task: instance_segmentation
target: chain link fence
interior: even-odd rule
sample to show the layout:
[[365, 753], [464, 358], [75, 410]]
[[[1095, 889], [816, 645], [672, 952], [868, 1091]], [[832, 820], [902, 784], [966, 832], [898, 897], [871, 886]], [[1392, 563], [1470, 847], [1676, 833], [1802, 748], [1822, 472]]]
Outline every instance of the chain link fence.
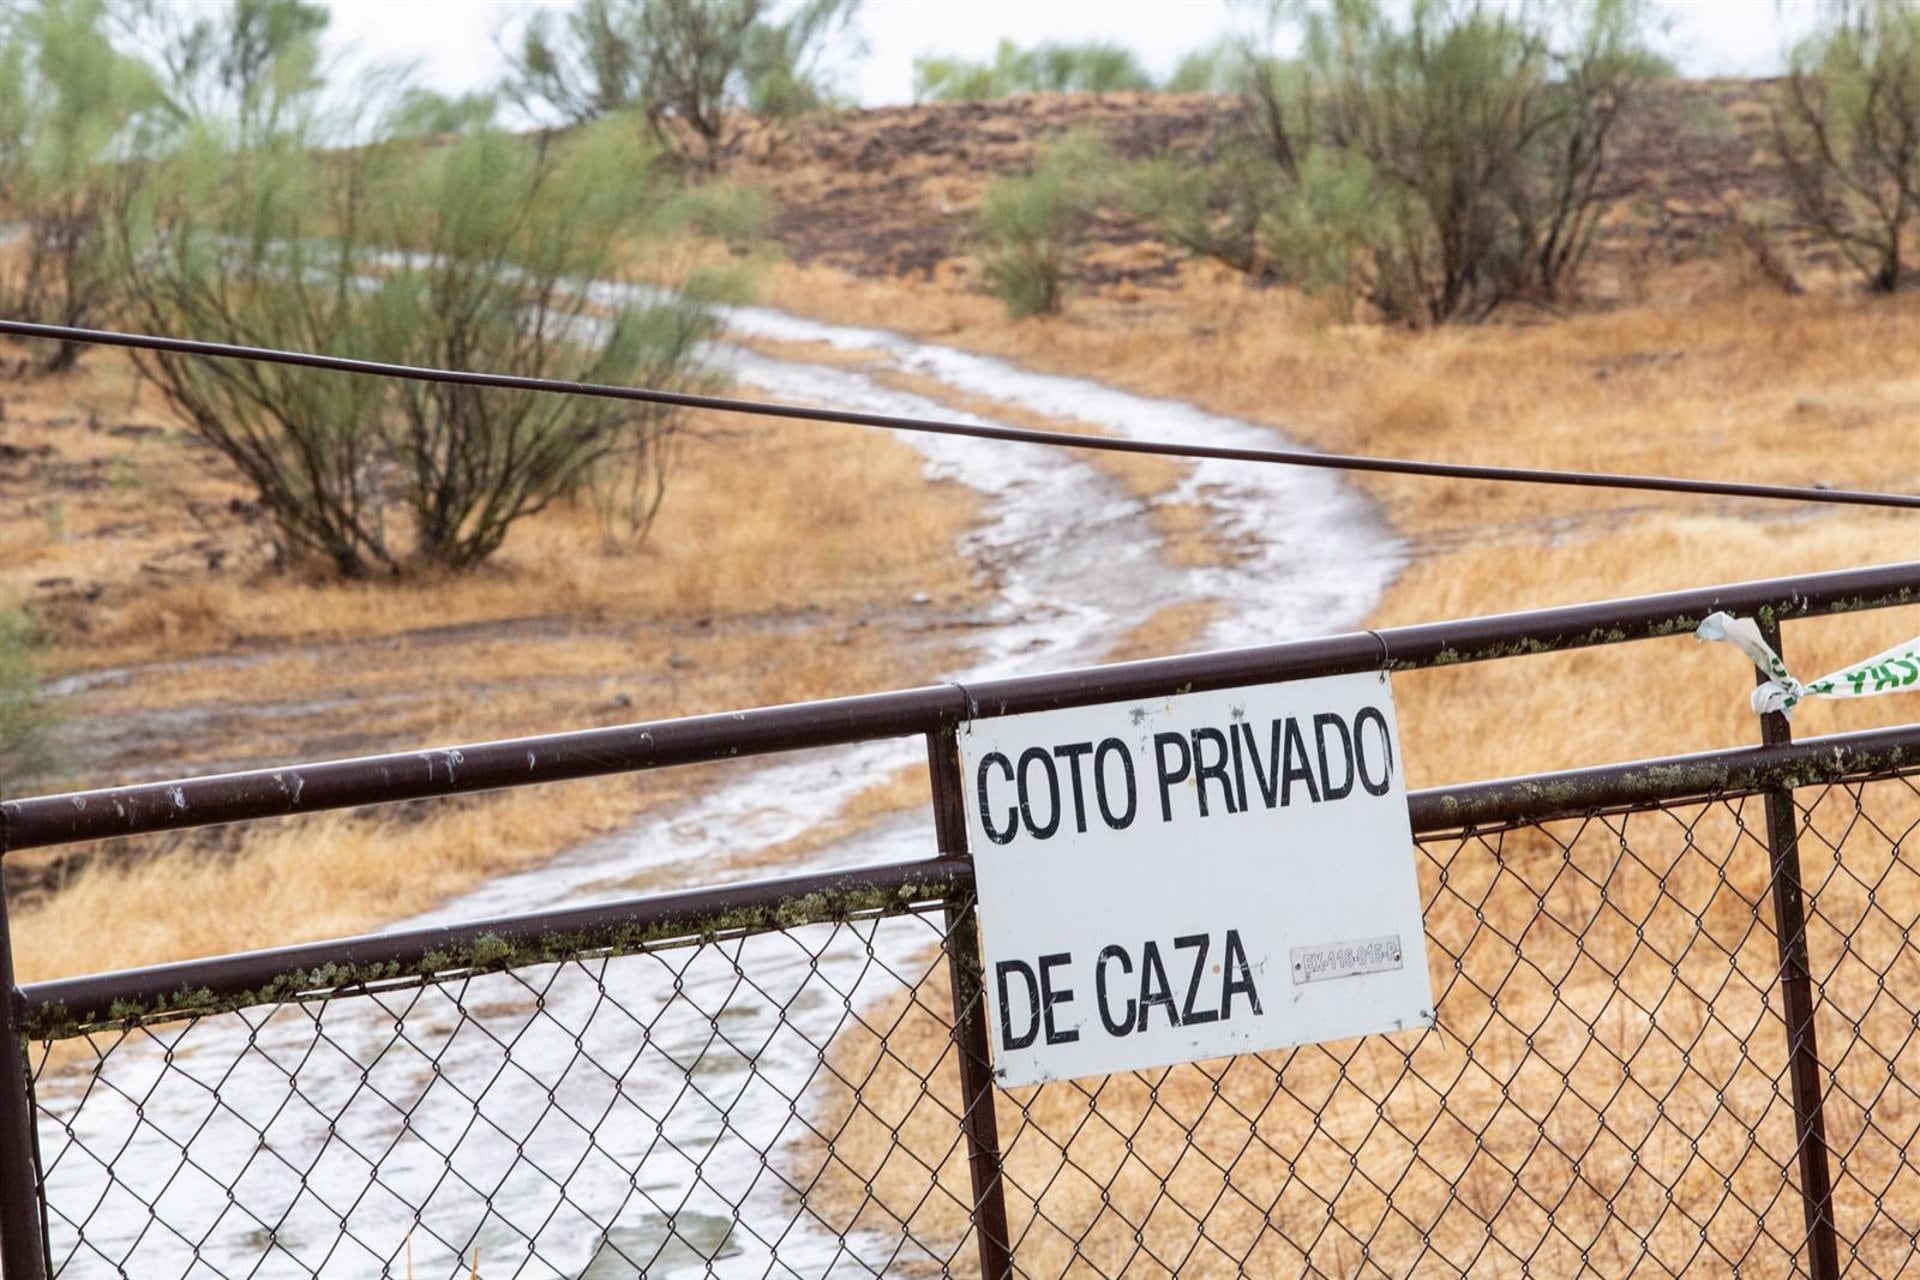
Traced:
[[[362, 986], [39, 1043], [35, 1086], [51, 1260], [58, 1275], [797, 1276], [970, 1273], [976, 1225], [948, 954], [953, 902], [916, 902], [717, 940], [669, 943], [440, 979]], [[1251, 1275], [1792, 1274], [1809, 1248], [1763, 793], [1420, 834], [1417, 846], [1438, 1023], [1430, 1030], [999, 1092], [995, 1100], [1008, 1242], [1019, 1275]], [[1794, 791], [1833, 1187], [1831, 1222], [1849, 1273], [1890, 1277], [1912, 1269], [1920, 1226], [1920, 959], [1911, 943], [1920, 904], [1920, 785], [1892, 770]]]
[[[92, 1035], [46, 1048], [36, 1085], [53, 1264], [60, 1275], [612, 1275], [885, 1273], [927, 1250], [901, 1233], [841, 1231], [812, 1203], [846, 1190], [833, 1150], [842, 1099], [859, 1099], [879, 1065], [845, 1049], [853, 1038], [883, 1044], [900, 1018], [919, 1008], [941, 954], [940, 918], [916, 911], [615, 956], [592, 956], [381, 990], [352, 990]], [[945, 1089], [930, 1082], [915, 1107], [950, 1148], [962, 1142]], [[927, 1076], [953, 1073], [938, 1053]]]
[[1132, 1276], [1909, 1275], [1920, 1261], [1920, 725], [1792, 744], [1776, 722], [1759, 748], [1416, 793], [1409, 799], [1436, 1017], [1433, 1028], [1097, 1078], [1000, 1089], [991, 1082], [954, 728], [964, 718], [1349, 671], [1453, 663], [1671, 634], [1715, 607], [1788, 615], [1910, 602], [1920, 567], [1907, 566], [1176, 660], [254, 774], [0, 804], [0, 849], [913, 734], [929, 744], [936, 857], [18, 987], [0, 909], [0, 1020], [27, 1052], [0, 1054], [0, 1250], [6, 1277], [549, 1277]]

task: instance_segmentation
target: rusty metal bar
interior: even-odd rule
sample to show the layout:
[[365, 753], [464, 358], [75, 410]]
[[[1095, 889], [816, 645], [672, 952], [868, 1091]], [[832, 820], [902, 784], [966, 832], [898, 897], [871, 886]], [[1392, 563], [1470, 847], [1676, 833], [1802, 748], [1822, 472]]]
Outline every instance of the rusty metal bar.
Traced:
[[[16, 985], [6, 899], [4, 862], [0, 860], [0, 1276], [7, 1280], [45, 1280], [47, 1270], [40, 1174], [38, 1166], [33, 1096], [27, 1054], [28, 1038], [24, 1029], [25, 1000]], [[0, 819], [0, 847], [5, 847], [4, 821]]]
[[[1773, 903], [1781, 965], [1781, 987], [1789, 1050], [1789, 1071], [1811, 1280], [1837, 1280], [1840, 1275], [1832, 1198], [1830, 1158], [1824, 1122], [1822, 1089], [1798, 841], [1798, 817], [1791, 781], [1782, 781], [1765, 789], [1765, 805]], [[1787, 715], [1772, 713], [1760, 717], [1764, 747], [1777, 750], [1793, 743]], [[1773, 617], [1758, 619], [1763, 638], [1784, 657], [1779, 624]], [[1756, 673], [1757, 684], [1769, 677]]]
[[624, 726], [242, 772], [5, 802], [19, 849], [381, 803], [453, 795], [915, 734], [957, 706], [960, 695], [950, 685]]
[[[947, 904], [945, 924], [954, 1013], [954, 1032], [962, 1095], [962, 1129], [967, 1141], [975, 1227], [982, 1280], [1008, 1280], [1014, 1273], [995, 1101], [976, 909], [972, 892]], [[964, 860], [971, 870], [965, 827], [963, 781], [953, 727], [926, 735], [938, 850], [944, 858]]]
[[1920, 603], [1920, 562], [1630, 599], [983, 682], [962, 691], [949, 685], [651, 723], [8, 801], [3, 807], [13, 825], [13, 848], [22, 849], [299, 813], [489, 790], [875, 739], [933, 733], [968, 714], [999, 715], [1381, 668], [1403, 670], [1573, 649], [1687, 633], [1715, 609], [1775, 619]]
[[1409, 796], [1412, 827], [1419, 835], [1537, 823], [1557, 818], [1759, 793], [1773, 787], [1807, 786], [1861, 776], [1920, 769], [1920, 724], [1763, 746], [1738, 748], [1416, 791]]
[[35, 1038], [65, 1038], [103, 1027], [266, 1004], [353, 987], [400, 985], [467, 972], [546, 962], [583, 954], [651, 948], [797, 927], [859, 915], [890, 914], [972, 893], [972, 865], [963, 859], [938, 858], [640, 897], [576, 908], [348, 938], [35, 984], [23, 990], [23, 1029]]

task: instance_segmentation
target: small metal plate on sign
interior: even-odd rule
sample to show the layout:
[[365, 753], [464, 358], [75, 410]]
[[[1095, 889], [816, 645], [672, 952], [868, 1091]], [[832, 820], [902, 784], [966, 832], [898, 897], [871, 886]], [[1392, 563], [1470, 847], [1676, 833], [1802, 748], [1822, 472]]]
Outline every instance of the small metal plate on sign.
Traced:
[[1383, 937], [1294, 948], [1290, 950], [1291, 973], [1294, 985], [1401, 969], [1403, 962], [1403, 948], [1398, 934]]

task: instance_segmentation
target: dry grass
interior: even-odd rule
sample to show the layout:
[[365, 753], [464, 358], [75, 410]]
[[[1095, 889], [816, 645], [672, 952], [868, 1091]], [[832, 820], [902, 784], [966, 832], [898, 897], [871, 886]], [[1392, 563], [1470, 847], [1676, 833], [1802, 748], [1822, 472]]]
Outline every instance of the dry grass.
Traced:
[[[1793, 1184], [1795, 1148], [1759, 800], [1592, 823], [1569, 821], [1486, 839], [1429, 841], [1419, 859], [1439, 1029], [1000, 1092], [996, 1100], [1013, 1238], [1026, 1275], [1436, 1274], [1770, 1274], [1791, 1271], [1804, 1228]], [[1807, 797], [1806, 869], [1816, 913], [1808, 938], [1821, 994], [1820, 1032], [1839, 1087], [1828, 1091], [1829, 1140], [1840, 1162], [1836, 1196], [1838, 1230], [1876, 1274], [1894, 1274], [1909, 1256], [1904, 1228], [1920, 1176], [1907, 1157], [1920, 1117], [1911, 1091], [1887, 1083], [1920, 1072], [1920, 1047], [1900, 991], [1920, 977], [1904, 923], [1920, 911], [1920, 880], [1898, 851], [1920, 822], [1920, 793], [1899, 780], [1868, 787], [1863, 810], [1887, 835], [1863, 828], [1847, 791]], [[959, 1104], [942, 965], [917, 993], [873, 1008], [834, 1045], [835, 1086], [816, 1098], [811, 1121], [832, 1143], [800, 1153], [797, 1176], [821, 1180], [808, 1202], [836, 1228], [907, 1234], [945, 1256], [968, 1249], [968, 1167], [951, 1118]]]
[[14, 943], [22, 982], [349, 935], [427, 908], [476, 882], [623, 823], [640, 803], [660, 803], [676, 791], [670, 781], [637, 791], [633, 783], [587, 782], [437, 804], [426, 816], [417, 810], [322, 814], [250, 826], [231, 852], [213, 856], [191, 849], [133, 860], [96, 859], [55, 894], [14, 919]]
[[[1753, 675], [1744, 658], [1729, 647], [1681, 638], [1406, 673], [1394, 679], [1410, 785], [1427, 786], [1755, 743], [1759, 730], [1747, 701]], [[1515, 608], [1539, 607], [1745, 579], [1887, 562], [1920, 551], [1902, 515], [1763, 526], [1724, 517], [1640, 518], [1615, 531], [1517, 548], [1502, 543], [1465, 548], [1418, 563], [1392, 588], [1372, 621], [1387, 626], [1485, 613], [1472, 602], [1496, 594]], [[1907, 607], [1789, 624], [1783, 646], [1790, 670], [1808, 680], [1870, 655], [1920, 632], [1920, 610]], [[1806, 736], [1912, 722], [1920, 709], [1913, 698], [1894, 697], [1850, 702], [1810, 701], [1795, 713], [1795, 734]]]
[[1192, 651], [1197, 638], [1203, 634], [1225, 607], [1217, 600], [1196, 600], [1165, 606], [1157, 610], [1116, 642], [1103, 657], [1107, 662], [1126, 662]]
[[[1327, 322], [1309, 303], [1283, 290], [1254, 291], [1223, 275], [1192, 268], [1179, 287], [1133, 302], [1091, 297], [1062, 320], [1007, 323], [991, 299], [898, 282], [848, 279], [820, 269], [789, 268], [775, 275], [774, 297], [830, 318], [872, 321], [1045, 369], [1094, 377], [1144, 393], [1190, 400], [1221, 413], [1274, 423], [1304, 442], [1325, 450], [1536, 466], [1607, 469], [1913, 490], [1920, 468], [1910, 449], [1877, 447], [1906, 440], [1920, 409], [1920, 381], [1890, 355], [1920, 342], [1920, 299], [1785, 298], [1756, 293], [1700, 302], [1684, 298], [1530, 327], [1492, 326], [1418, 334]], [[1360, 477], [1404, 533], [1421, 539], [1649, 509], [1687, 514], [1714, 509], [1700, 500], [1479, 483]], [[1754, 504], [1737, 512], [1793, 510]]]

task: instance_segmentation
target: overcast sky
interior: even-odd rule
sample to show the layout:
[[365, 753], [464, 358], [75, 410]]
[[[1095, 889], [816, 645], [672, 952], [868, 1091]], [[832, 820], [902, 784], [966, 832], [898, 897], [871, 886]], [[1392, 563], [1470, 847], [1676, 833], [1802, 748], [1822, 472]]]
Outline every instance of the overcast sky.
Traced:
[[[865, 55], [835, 60], [839, 89], [866, 107], [910, 101], [913, 58], [928, 51], [978, 60], [989, 58], [1001, 37], [1026, 45], [1045, 39], [1117, 41], [1134, 49], [1151, 70], [1162, 75], [1183, 55], [1249, 22], [1253, 9], [1224, 0], [865, 0], [854, 24]], [[332, 40], [356, 62], [389, 59], [416, 60], [427, 83], [447, 93], [490, 86], [502, 72], [495, 36], [537, 6], [558, 4], [561, 0], [327, 0], [334, 13]], [[1762, 75], [1779, 70], [1782, 51], [1807, 29], [1813, 13], [1812, 0], [1656, 0], [1668, 28], [1659, 42], [1689, 76]]]

